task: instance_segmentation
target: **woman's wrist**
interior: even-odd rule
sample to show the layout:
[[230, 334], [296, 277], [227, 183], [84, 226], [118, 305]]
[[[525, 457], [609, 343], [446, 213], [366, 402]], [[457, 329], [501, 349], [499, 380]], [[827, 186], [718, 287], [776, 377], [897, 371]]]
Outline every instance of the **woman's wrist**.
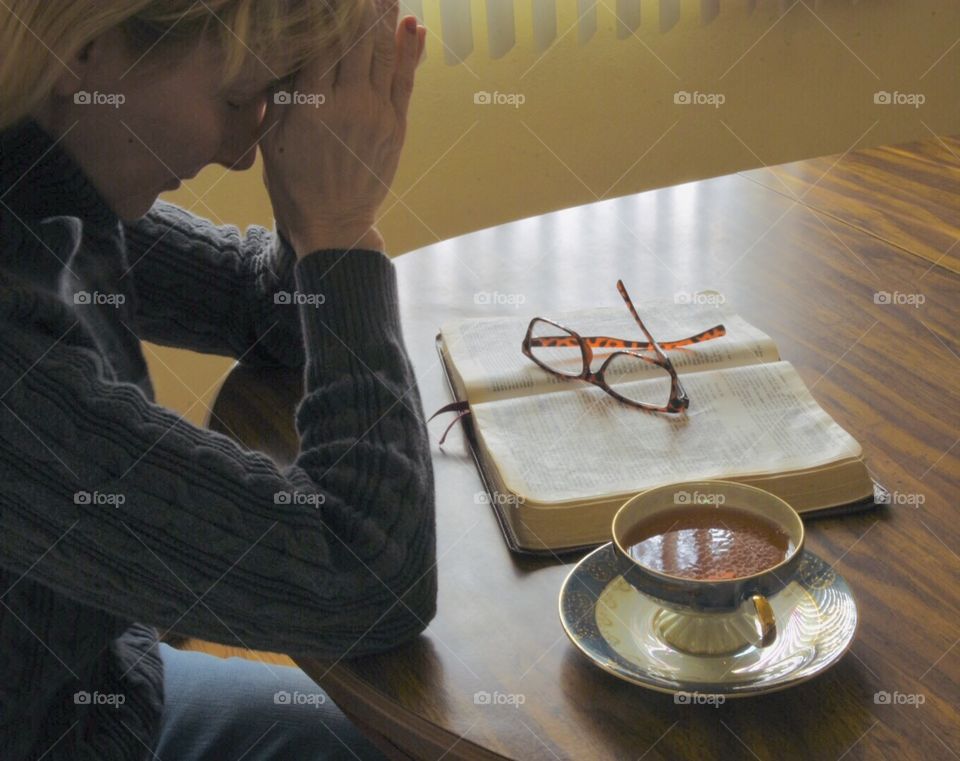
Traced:
[[328, 231], [313, 231], [307, 235], [290, 235], [290, 242], [298, 258], [302, 258], [318, 250], [332, 249], [385, 251], [385, 244], [381, 234], [375, 226], [363, 226], [361, 227], [342, 227]]

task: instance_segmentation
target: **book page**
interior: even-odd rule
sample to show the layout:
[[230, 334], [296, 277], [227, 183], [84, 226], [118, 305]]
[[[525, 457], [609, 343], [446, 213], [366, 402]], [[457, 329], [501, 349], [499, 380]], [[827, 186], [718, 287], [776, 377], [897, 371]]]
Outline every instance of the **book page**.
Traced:
[[[583, 336], [603, 336], [642, 341], [646, 339], [626, 305], [553, 315], [547, 314], [457, 320], [445, 324], [441, 331], [445, 349], [465, 387], [470, 403], [557, 391], [566, 391], [572, 383], [585, 386], [590, 384], [560, 378], [542, 369], [522, 353], [521, 347], [532, 316], [544, 317], [574, 330]], [[709, 303], [677, 303], [662, 300], [637, 303], [637, 311], [658, 343], [685, 338], [722, 323], [727, 335], [687, 347], [672, 349], [666, 352], [680, 375], [709, 369], [778, 361], [779, 355], [774, 343], [767, 335], [724, 307], [716, 305]], [[591, 370], [596, 371], [615, 349], [594, 349]], [[637, 372], [617, 380], [665, 372], [655, 366], [639, 362]], [[582, 360], [577, 348], [569, 348], [571, 368], [578, 372]]]
[[690, 410], [680, 415], [649, 412], [624, 405], [597, 388], [586, 384], [576, 390], [475, 404], [473, 414], [477, 435], [497, 466], [507, 489], [533, 502], [570, 502], [638, 491], [665, 483], [694, 479], [738, 477], [803, 469], [861, 455], [860, 445], [819, 407], [792, 366], [785, 361], [689, 374], [683, 381], [690, 398]]

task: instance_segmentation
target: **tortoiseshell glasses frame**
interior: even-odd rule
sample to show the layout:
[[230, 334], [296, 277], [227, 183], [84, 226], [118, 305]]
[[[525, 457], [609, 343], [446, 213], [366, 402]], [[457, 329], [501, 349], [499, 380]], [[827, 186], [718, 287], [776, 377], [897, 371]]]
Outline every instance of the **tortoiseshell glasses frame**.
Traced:
[[[725, 326], [719, 324], [687, 338], [658, 343], [652, 336], [639, 316], [621, 280], [617, 280], [617, 288], [647, 341], [635, 341], [604, 336], [582, 336], [575, 331], [554, 321], [536, 317], [531, 320], [522, 345], [522, 353], [545, 370], [559, 377], [570, 380], [583, 380], [599, 387], [618, 400], [631, 406], [655, 412], [678, 413], [689, 408], [689, 399], [679, 379], [673, 364], [663, 349], [681, 348], [725, 335]], [[625, 397], [615, 391], [605, 380], [605, 370], [619, 355], [626, 355], [660, 367], [670, 375], [671, 387], [668, 403], [664, 406], [646, 403]], [[565, 373], [552, 368], [536, 357], [532, 351], [534, 347], [562, 347], [579, 348], [582, 361], [582, 371], [577, 375]], [[593, 358], [592, 348], [610, 348], [621, 349], [609, 355], [596, 373], [590, 370]], [[538, 322], [550, 324], [566, 334], [554, 336], [533, 336], [534, 328]], [[652, 350], [655, 356], [649, 356], [639, 352]]]

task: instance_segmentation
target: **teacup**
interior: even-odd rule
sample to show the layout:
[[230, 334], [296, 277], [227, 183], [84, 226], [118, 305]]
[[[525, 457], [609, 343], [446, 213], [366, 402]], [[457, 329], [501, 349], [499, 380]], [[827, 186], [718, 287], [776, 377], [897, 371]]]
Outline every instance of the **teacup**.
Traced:
[[[664, 608], [655, 616], [655, 626], [661, 639], [676, 649], [698, 655], [721, 655], [739, 651], [748, 646], [767, 647], [776, 642], [777, 628], [773, 610], [768, 600], [790, 583], [800, 564], [805, 535], [802, 519], [789, 504], [777, 496], [758, 488], [733, 482], [716, 480], [676, 483], [654, 488], [635, 495], [618, 510], [612, 524], [613, 546], [624, 567], [624, 579], [640, 592], [659, 601]], [[628, 540], [655, 515], [669, 523], [671, 515], [681, 516], [686, 508], [710, 506], [721, 525], [725, 516], [749, 524], [755, 515], [755, 523], [772, 524], [787, 537], [784, 551], [769, 564], [742, 575], [735, 574], [730, 578], [693, 578], [664, 572], [641, 562], [631, 554]]]

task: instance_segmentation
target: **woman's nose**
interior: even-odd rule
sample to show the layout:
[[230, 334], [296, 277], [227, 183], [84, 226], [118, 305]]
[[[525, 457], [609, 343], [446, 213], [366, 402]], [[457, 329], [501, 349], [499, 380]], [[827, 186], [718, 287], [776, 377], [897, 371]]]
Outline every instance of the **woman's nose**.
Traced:
[[237, 159], [228, 162], [224, 161], [219, 162], [229, 169], [236, 171], [245, 171], [251, 168], [255, 162], [257, 153], [257, 143], [253, 142], [249, 149]]
[[251, 168], [256, 160], [258, 144], [262, 129], [262, 122], [266, 108], [265, 103], [248, 106], [229, 121], [224, 130], [224, 138], [220, 154], [215, 162], [235, 171], [245, 171]]

